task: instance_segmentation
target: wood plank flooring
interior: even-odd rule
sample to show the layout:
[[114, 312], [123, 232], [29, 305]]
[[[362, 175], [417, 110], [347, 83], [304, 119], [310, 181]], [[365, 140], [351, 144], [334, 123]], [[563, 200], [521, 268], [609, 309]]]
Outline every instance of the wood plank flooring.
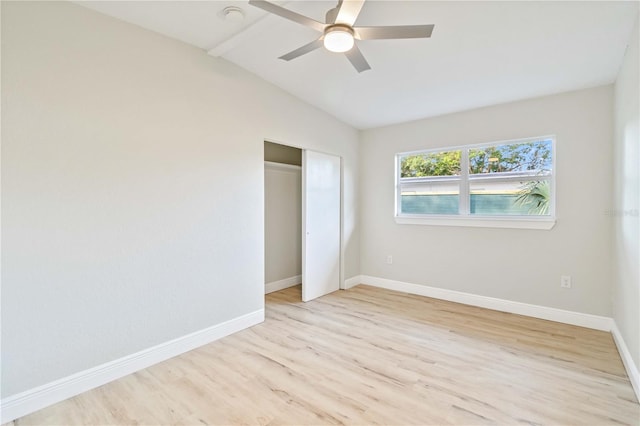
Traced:
[[484, 424], [571, 425], [640, 424], [640, 409], [610, 334], [593, 330], [359, 285], [347, 291], [340, 291], [305, 304], [300, 301], [300, 286], [267, 295], [266, 322], [15, 421], [15, 425], [90, 424], [287, 424], [304, 425], [337, 424], [440, 425], [449, 424], [480, 425]]

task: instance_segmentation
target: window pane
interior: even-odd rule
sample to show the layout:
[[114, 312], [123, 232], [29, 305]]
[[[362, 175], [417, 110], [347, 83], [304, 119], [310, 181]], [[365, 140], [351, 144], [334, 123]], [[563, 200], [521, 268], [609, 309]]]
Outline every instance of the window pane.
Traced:
[[459, 184], [456, 182], [453, 183], [437, 184], [427, 184], [407, 186], [403, 186], [401, 190], [401, 213], [408, 214], [438, 214], [457, 215], [459, 211]]
[[455, 151], [448, 151], [428, 153], [404, 156], [400, 158], [400, 178], [406, 178], [426, 177], [435, 176], [459, 176], [461, 172], [460, 160], [461, 156], [461, 150]]
[[469, 175], [501, 173], [537, 175], [550, 175], [552, 168], [552, 139], [516, 144], [505, 144], [476, 149], [469, 149]]
[[549, 215], [550, 197], [550, 182], [546, 180], [539, 181], [509, 182], [470, 182], [470, 214], [485, 215]]

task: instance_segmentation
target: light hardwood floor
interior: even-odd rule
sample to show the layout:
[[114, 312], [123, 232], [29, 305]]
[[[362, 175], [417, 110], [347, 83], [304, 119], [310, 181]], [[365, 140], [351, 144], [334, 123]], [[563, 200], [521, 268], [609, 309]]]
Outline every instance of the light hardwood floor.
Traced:
[[266, 322], [259, 325], [17, 420], [14, 424], [285, 424], [474, 424], [557, 424], [567, 425], [640, 424], [640, 409], [610, 334], [577, 327], [359, 285], [351, 290], [337, 292], [308, 303], [300, 303], [300, 286], [267, 295]]

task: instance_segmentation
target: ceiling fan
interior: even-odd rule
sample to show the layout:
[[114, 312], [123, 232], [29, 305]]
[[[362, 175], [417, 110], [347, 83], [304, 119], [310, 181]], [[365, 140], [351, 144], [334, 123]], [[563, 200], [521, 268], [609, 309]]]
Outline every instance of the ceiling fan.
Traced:
[[379, 26], [353, 26], [366, 0], [339, 0], [337, 6], [326, 13], [325, 24], [282, 7], [276, 4], [263, 0], [250, 0], [249, 4], [284, 18], [311, 28], [322, 33], [319, 38], [307, 44], [284, 55], [279, 58], [288, 61], [301, 56], [323, 46], [328, 50], [333, 52], [344, 53], [353, 66], [360, 73], [372, 69], [355, 43], [355, 40], [430, 38], [435, 25]]

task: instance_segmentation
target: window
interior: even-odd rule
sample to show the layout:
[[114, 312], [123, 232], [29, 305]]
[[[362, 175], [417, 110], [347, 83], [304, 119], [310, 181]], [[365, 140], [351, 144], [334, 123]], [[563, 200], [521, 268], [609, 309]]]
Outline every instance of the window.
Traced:
[[396, 222], [401, 223], [417, 223], [453, 225], [541, 228], [549, 229], [553, 226], [555, 210], [554, 177], [554, 136], [530, 139], [397, 154], [396, 159]]

